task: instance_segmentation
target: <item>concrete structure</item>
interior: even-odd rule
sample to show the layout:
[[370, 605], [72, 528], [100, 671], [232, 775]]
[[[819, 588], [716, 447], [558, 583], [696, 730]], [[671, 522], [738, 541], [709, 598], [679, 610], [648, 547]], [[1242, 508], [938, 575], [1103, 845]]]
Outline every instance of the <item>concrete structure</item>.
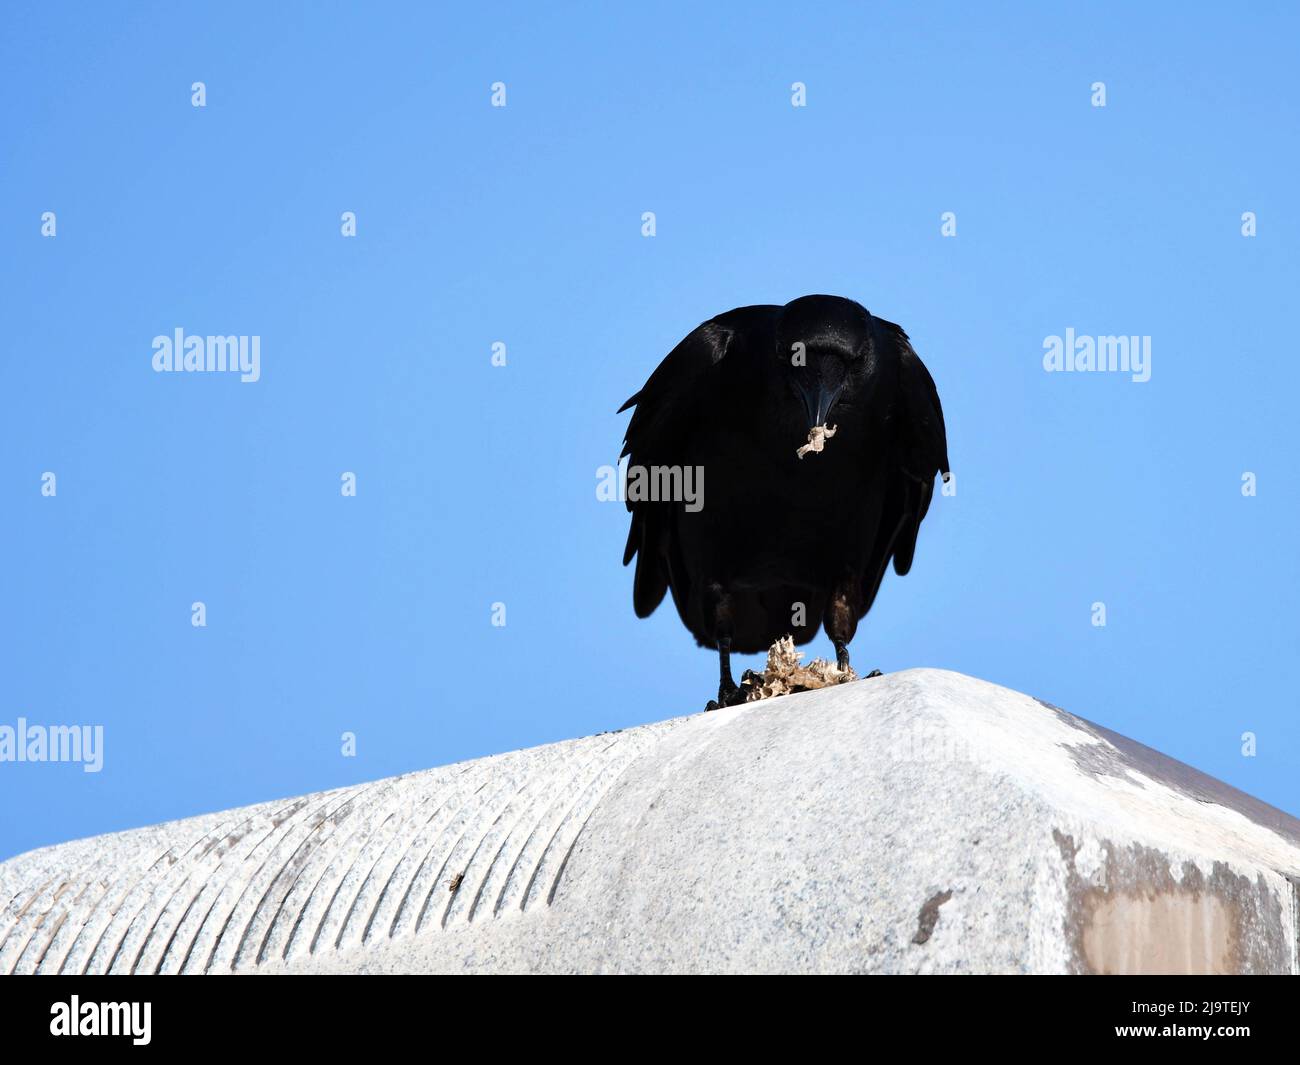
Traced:
[[1297, 880], [1300, 875], [1300, 821], [1168, 758], [1034, 699], [956, 673], [915, 671], [31, 852], [0, 865], [0, 972], [679, 972], [710, 971], [969, 972], [1297, 972]]

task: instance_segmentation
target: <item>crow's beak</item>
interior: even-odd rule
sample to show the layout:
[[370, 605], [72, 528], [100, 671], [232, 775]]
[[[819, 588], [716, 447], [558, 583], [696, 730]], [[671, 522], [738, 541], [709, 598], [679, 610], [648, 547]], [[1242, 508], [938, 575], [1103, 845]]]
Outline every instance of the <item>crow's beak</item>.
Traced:
[[808, 429], [827, 424], [827, 419], [834, 404], [844, 388], [844, 383], [831, 389], [819, 382], [813, 390], [800, 388], [800, 394], [808, 420]]

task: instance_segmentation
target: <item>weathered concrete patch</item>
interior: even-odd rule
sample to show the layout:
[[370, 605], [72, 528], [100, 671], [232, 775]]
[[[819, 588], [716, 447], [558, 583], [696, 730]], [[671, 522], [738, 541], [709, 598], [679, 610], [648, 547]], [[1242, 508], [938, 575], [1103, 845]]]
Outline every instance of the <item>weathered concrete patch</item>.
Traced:
[[1072, 971], [1097, 974], [1252, 974], [1290, 972], [1294, 964], [1294, 947], [1287, 942], [1295, 927], [1286, 912], [1291, 903], [1282, 877], [1270, 883], [1262, 872], [1255, 879], [1235, 873], [1223, 862], [1212, 862], [1207, 873], [1193, 861], [1173, 862], [1167, 853], [1133, 844], [1124, 848], [1102, 841], [1103, 861], [1085, 877], [1075, 867], [1079, 848], [1068, 834], [1052, 832], [1067, 868], [1068, 896], [1064, 924], [1072, 952]]

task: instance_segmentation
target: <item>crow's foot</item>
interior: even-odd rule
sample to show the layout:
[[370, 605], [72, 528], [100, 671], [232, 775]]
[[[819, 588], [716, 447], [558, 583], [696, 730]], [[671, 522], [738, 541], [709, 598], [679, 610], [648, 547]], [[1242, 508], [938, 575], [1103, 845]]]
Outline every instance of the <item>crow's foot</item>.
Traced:
[[[746, 701], [746, 692], [744, 687], [733, 684], [720, 686], [717, 700], [711, 700], [706, 704], [705, 713], [722, 708], [741, 704]], [[747, 678], [751, 671], [746, 671]]]
[[870, 673], [868, 673], [865, 679], [871, 679], [877, 677], [883, 676], [883, 672], [877, 669], [873, 669]]

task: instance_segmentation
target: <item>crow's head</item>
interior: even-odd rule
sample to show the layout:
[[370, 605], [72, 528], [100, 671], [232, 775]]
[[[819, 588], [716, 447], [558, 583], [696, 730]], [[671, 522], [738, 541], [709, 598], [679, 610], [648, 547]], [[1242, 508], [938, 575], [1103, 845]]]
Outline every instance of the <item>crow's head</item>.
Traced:
[[871, 316], [864, 307], [852, 300], [828, 295], [810, 295], [792, 301], [783, 308], [776, 332], [776, 359], [784, 385], [802, 408], [807, 431], [832, 421], [835, 406], [853, 395], [866, 375], [872, 344]]

